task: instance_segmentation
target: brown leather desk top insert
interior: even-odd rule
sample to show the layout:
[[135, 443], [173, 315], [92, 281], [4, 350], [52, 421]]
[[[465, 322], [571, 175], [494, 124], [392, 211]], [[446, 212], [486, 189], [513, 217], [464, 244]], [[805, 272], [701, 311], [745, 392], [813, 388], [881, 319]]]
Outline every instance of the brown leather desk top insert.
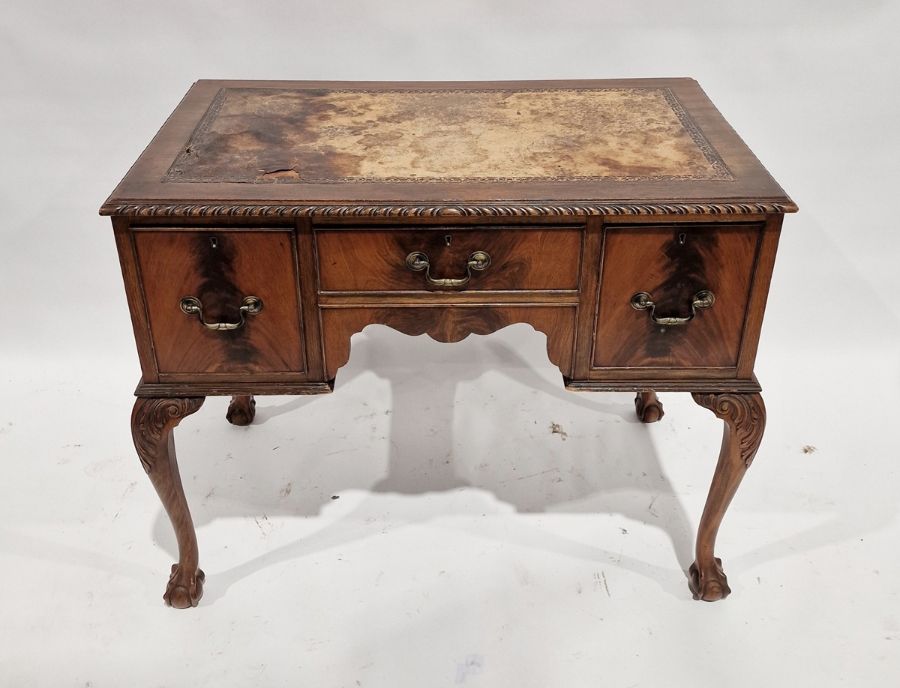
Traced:
[[726, 167], [667, 88], [617, 88], [493, 90], [459, 89], [408, 91], [222, 88], [166, 176], [167, 181], [278, 183], [369, 181], [425, 181], [621, 179], [732, 179]]

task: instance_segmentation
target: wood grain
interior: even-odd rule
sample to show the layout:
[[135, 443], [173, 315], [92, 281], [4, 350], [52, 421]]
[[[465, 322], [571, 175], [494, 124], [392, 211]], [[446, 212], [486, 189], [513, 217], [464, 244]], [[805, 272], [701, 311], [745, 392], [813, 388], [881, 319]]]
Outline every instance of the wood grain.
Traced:
[[783, 215], [774, 215], [766, 219], [759, 247], [753, 281], [747, 308], [747, 315], [744, 326], [744, 335], [741, 346], [737, 373], [740, 378], [752, 376], [756, 357], [771, 279], [773, 273], [776, 255], [783, 219]]
[[[665, 226], [608, 227], [605, 233], [593, 359], [594, 368], [736, 368], [753, 272], [762, 225], [669, 225]], [[715, 295], [715, 305], [699, 312], [692, 321], [680, 326], [661, 326], [653, 323], [647, 311], [636, 310], [630, 305], [633, 294], [648, 292], [658, 306], [658, 315], [689, 316], [692, 296], [702, 290], [711, 290]]]
[[178, 542], [179, 561], [171, 566], [171, 573], [164, 596], [166, 604], [178, 608], [196, 607], [202, 595], [205, 576], [199, 565], [199, 557], [195, 530], [184, 492], [177, 462], [172, 432], [183, 418], [199, 410], [204, 398], [183, 398], [139, 398], [135, 401], [131, 421], [132, 434], [135, 447], [142, 464], [156, 490], [170, 520]]
[[570, 375], [574, 340], [575, 308], [567, 307], [456, 306], [458, 307], [404, 308], [336, 308], [322, 309], [322, 315], [326, 360], [326, 373], [332, 380], [339, 369], [349, 360], [351, 336], [371, 324], [382, 324], [409, 335], [427, 334], [434, 340], [447, 343], [460, 341], [471, 334], [486, 335], [515, 323], [527, 323], [547, 336], [548, 358], [560, 369], [564, 376]]
[[715, 542], [722, 519], [746, 472], [755, 457], [763, 436], [766, 420], [766, 412], [762, 397], [758, 394], [694, 394], [693, 398], [700, 405], [712, 411], [716, 416], [724, 421], [724, 432], [719, 457], [698, 531], [696, 547], [696, 559], [690, 568], [690, 588], [696, 600], [715, 601], [727, 597], [731, 591], [720, 559], [714, 556]]
[[[320, 288], [323, 292], [474, 291], [507, 290], [523, 291], [558, 290], [577, 291], [579, 284], [579, 268], [582, 230], [576, 227], [530, 228], [475, 228], [445, 226], [409, 229], [399, 227], [376, 230], [320, 230], [316, 232]], [[491, 257], [490, 267], [483, 271], [473, 271], [470, 282], [458, 290], [429, 286], [424, 273], [411, 271], [405, 263], [408, 253], [424, 252], [430, 260], [432, 277], [465, 278], [467, 258], [475, 251], [486, 251]]]
[[112, 223], [133, 329], [135, 341], [142, 372], [142, 381], [154, 383], [159, 381], [159, 372], [153, 346], [149, 320], [141, 282], [139, 267], [128, 219], [123, 217], [113, 217]]
[[[297, 377], [305, 372], [304, 348], [301, 333], [298, 280], [294, 255], [292, 231], [255, 231], [249, 228], [238, 233], [209, 227], [203, 231], [148, 230], [135, 232], [134, 237], [160, 380], [242, 374], [255, 379], [274, 379], [278, 374]], [[191, 295], [202, 301], [204, 317], [209, 321], [236, 322], [243, 297], [252, 295], [262, 299], [263, 309], [258, 315], [246, 316], [246, 326], [234, 331], [209, 331], [193, 316], [186, 315], [179, 307], [180, 298]]]

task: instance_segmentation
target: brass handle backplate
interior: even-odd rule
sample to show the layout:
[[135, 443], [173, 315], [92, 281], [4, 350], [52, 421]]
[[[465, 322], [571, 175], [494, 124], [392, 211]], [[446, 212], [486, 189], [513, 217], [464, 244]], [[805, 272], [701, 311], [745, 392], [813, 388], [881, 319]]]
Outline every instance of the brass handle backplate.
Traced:
[[183, 312], [188, 315], [197, 315], [198, 319], [203, 326], [210, 330], [217, 331], [230, 331], [242, 328], [245, 324], [245, 314], [256, 315], [262, 310], [263, 306], [262, 300], [254, 296], [248, 296], [243, 299], [242, 304], [238, 309], [240, 320], [234, 323], [226, 322], [206, 322], [203, 316], [202, 304], [200, 300], [193, 296], [185, 296], [180, 301], [180, 307]]
[[466, 276], [461, 278], [436, 278], [431, 275], [429, 258], [425, 253], [416, 251], [409, 254], [406, 259], [406, 264], [409, 269], [416, 272], [425, 271], [426, 282], [431, 285], [437, 287], [461, 287], [466, 285], [472, 277], [472, 271], [483, 271], [491, 265], [491, 259], [489, 254], [483, 251], [475, 251], [469, 257], [466, 264]]
[[649, 315], [653, 323], [662, 326], [671, 326], [684, 325], [693, 319], [696, 314], [697, 309], [711, 308], [715, 301], [715, 296], [711, 290], [701, 290], [694, 295], [691, 302], [691, 314], [685, 317], [661, 316], [656, 315], [656, 304], [648, 292], [640, 292], [633, 295], [630, 302], [632, 307], [637, 310], [649, 310]]

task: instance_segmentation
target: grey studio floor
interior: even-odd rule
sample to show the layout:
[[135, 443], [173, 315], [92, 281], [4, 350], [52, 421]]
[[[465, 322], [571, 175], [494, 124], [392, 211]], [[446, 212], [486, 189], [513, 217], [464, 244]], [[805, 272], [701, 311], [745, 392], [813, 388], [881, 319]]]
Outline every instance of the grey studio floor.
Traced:
[[[900, 240], [896, 225], [900, 104], [896, 3], [758, 2], [750, 15], [745, 3], [401, 2], [265, 3], [143, 3], [125, 12], [118, 4], [89, 0], [83, 3], [13, 2], [3, 17], [0, 197], [0, 584], [0, 687], [312, 686], [316, 688], [480, 686], [522, 688], [885, 686], [900, 683], [900, 484], [895, 426], [900, 386], [900, 304], [895, 287]], [[246, 429], [225, 423], [226, 398], [211, 398], [176, 430], [179, 460], [198, 533], [207, 588], [199, 607], [182, 612], [166, 608], [161, 598], [176, 548], [170, 525], [130, 443], [129, 418], [138, 365], [111, 231], [99, 205], [195, 78], [412, 79], [590, 78], [618, 76], [694, 76], [802, 209], [785, 221], [756, 369], [768, 410], [768, 427], [759, 453], [727, 515], [717, 543], [734, 594], [714, 605], [692, 601], [685, 573], [721, 439], [722, 423], [684, 394], [662, 394], [666, 418], [648, 427], [635, 422], [631, 394], [568, 393], [545, 353], [546, 337], [523, 324], [449, 346], [376, 326], [359, 333], [331, 396], [259, 398], [256, 424]]]

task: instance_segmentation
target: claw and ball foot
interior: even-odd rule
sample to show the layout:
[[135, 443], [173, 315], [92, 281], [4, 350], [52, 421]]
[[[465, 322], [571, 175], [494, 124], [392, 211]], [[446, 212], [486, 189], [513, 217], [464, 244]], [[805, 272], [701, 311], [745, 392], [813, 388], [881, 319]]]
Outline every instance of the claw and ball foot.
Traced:
[[180, 560], [173, 566], [164, 597], [165, 603], [176, 608], [186, 608], [196, 606], [203, 593], [204, 573], [198, 568], [199, 558], [195, 530], [184, 493], [177, 463], [172, 432], [184, 417], [197, 411], [204, 401], [203, 397], [188, 398], [138, 398], [135, 403], [131, 421], [134, 444], [142, 464], [153, 484], [167, 513], [176, 535]]
[[256, 403], [253, 395], [233, 395], [226, 414], [226, 420], [230, 423], [237, 426], [248, 426], [253, 422], [255, 415], [255, 409]]
[[642, 423], [651, 423], [656, 422], [662, 419], [664, 415], [663, 405], [659, 400], [655, 392], [651, 390], [647, 391], [638, 392], [634, 400], [637, 417]]
[[204, 572], [198, 568], [193, 571], [176, 563], [172, 565], [170, 577], [163, 598], [167, 605], [179, 609], [185, 609], [197, 606], [202, 595], [205, 578]]
[[714, 558], [715, 567], [702, 573], [696, 562], [691, 565], [689, 571], [689, 588], [692, 593], [694, 600], [711, 601], [716, 601], [726, 598], [731, 592], [720, 559]]
[[689, 585], [695, 600], [714, 601], [727, 597], [731, 593], [721, 562], [714, 554], [716, 537], [723, 517], [747, 469], [755, 457], [764, 433], [766, 414], [762, 398], [758, 393], [740, 394], [696, 394], [692, 395], [696, 403], [712, 411], [725, 424], [720, 454], [699, 527], [696, 548], [696, 558], [689, 571], [690, 581]]

